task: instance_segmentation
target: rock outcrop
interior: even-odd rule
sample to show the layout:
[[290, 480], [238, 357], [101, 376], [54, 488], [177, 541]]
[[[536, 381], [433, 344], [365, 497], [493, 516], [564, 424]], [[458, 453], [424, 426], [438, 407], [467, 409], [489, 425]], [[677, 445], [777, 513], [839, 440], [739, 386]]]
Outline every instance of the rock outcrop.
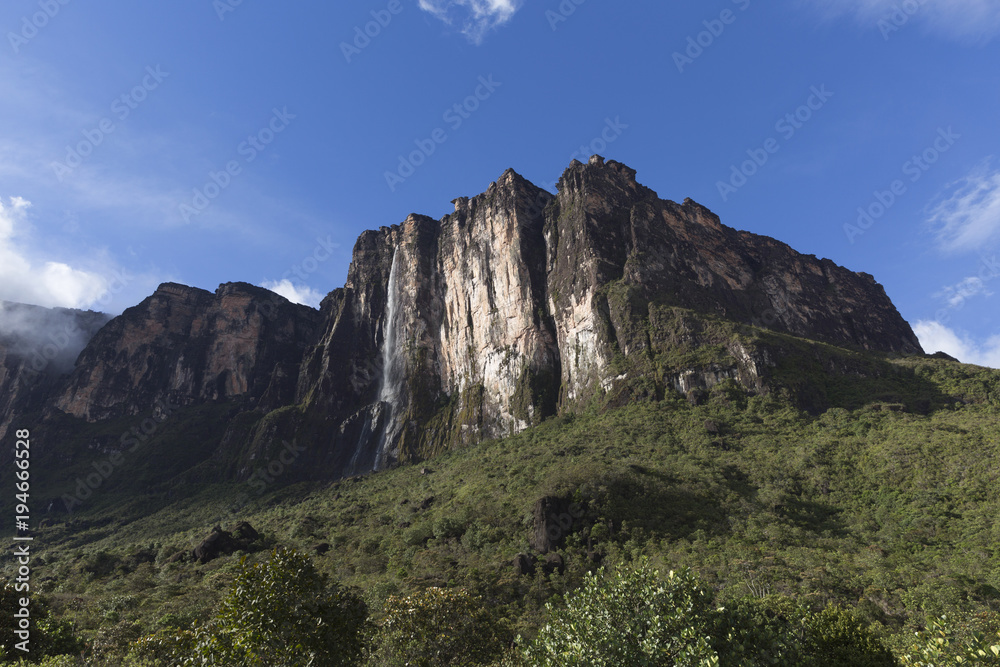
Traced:
[[[680, 392], [696, 404], [719, 386], [764, 393], [793, 336], [852, 350], [891, 354], [922, 353], [917, 339], [874, 278], [795, 251], [773, 239], [726, 227], [711, 211], [692, 201], [668, 202], [637, 182], [634, 169], [596, 156], [587, 164], [573, 161], [551, 195], [509, 169], [481, 195], [454, 200], [454, 211], [439, 220], [413, 214], [400, 224], [364, 232], [357, 241], [345, 286], [329, 293], [319, 311], [293, 304], [267, 290], [240, 283], [222, 285], [215, 293], [170, 283], [93, 334], [68, 376], [53, 382], [33, 398], [47, 419], [60, 422], [59, 440], [72, 433], [72, 419], [86, 424], [146, 415], [160, 402], [181, 408], [220, 403], [223, 433], [209, 462], [198, 447], [199, 478], [229, 478], [267, 485], [275, 480], [328, 479], [365, 473], [486, 439], [518, 432], [547, 417], [600, 401], [608, 407]], [[827, 372], [861, 374], [852, 361], [816, 361]], [[113, 433], [93, 438], [85, 447], [115, 448]], [[169, 427], [181, 431], [178, 418]]]
[[[921, 353], [916, 337], [874, 278], [798, 252], [775, 240], [725, 227], [711, 211], [687, 199], [683, 204], [660, 200], [653, 191], [637, 183], [633, 169], [596, 156], [587, 165], [575, 161], [560, 179], [555, 197], [508, 170], [482, 195], [454, 200], [455, 212], [439, 220], [412, 215], [403, 224], [363, 233], [357, 244], [346, 287], [333, 292], [322, 305], [326, 327], [318, 346], [308, 354], [299, 378], [298, 397], [319, 420], [332, 417], [338, 427], [329, 437], [326, 463], [350, 474], [383, 467], [401, 459], [420, 458], [449, 447], [516, 432], [560, 410], [583, 405], [630, 375], [617, 359], [646, 359], [640, 369], [678, 346], [678, 337], [697, 338], [698, 323], [685, 322], [683, 311], [857, 349], [893, 353]], [[655, 382], [686, 393], [707, 389], [729, 378], [753, 390], [763, 389], [761, 366], [771, 363], [766, 353], [730, 342], [722, 363], [682, 369]]]
[[54, 401], [55, 409], [91, 422], [147, 411], [159, 401], [182, 405], [238, 397], [255, 403], [266, 400], [271, 410], [294, 401], [295, 381], [304, 350], [314, 341], [320, 316], [312, 309], [294, 304], [268, 290], [243, 283], [222, 284], [215, 293], [170, 283], [161, 285], [154, 294], [110, 322], [94, 337], [81, 355], [71, 376]]

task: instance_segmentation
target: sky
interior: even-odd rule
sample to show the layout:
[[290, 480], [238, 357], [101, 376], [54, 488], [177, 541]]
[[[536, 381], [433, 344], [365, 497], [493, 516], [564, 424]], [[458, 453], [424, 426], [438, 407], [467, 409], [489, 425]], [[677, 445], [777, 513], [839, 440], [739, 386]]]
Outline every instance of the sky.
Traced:
[[120, 313], [169, 280], [214, 291], [221, 282], [248, 281], [315, 307], [326, 293], [344, 284], [354, 241], [362, 230], [399, 223], [412, 211], [438, 218], [453, 210], [451, 199], [481, 193], [509, 167], [550, 192], [569, 162], [599, 154], [637, 169], [639, 181], [669, 200], [691, 198], [715, 211], [728, 226], [778, 238], [799, 250], [875, 276], [931, 353], [939, 349], [970, 363], [1000, 367], [1000, 4], [992, 0], [703, 0], [611, 2], [603, 0], [389, 0], [279, 3], [256, 0], [178, 0], [168, 3], [5, 0], [0, 15], [0, 300]]

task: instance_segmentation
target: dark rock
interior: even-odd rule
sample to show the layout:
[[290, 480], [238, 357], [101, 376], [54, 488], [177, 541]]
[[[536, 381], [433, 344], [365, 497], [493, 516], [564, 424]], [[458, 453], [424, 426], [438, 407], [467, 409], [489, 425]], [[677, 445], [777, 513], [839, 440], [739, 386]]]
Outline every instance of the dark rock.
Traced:
[[566, 536], [571, 532], [576, 532], [584, 528], [581, 520], [583, 516], [582, 508], [568, 499], [555, 497], [544, 497], [537, 501], [533, 510], [534, 520], [534, 530], [531, 542], [532, 548], [540, 553], [544, 554], [560, 547], [565, 543]]
[[318, 555], [323, 556], [331, 550], [331, 545], [327, 543], [322, 543], [314, 546], [314, 552]]
[[686, 395], [686, 399], [691, 406], [696, 406], [704, 404], [707, 400], [709, 396], [708, 392], [699, 387], [689, 390]]
[[522, 576], [531, 576], [535, 574], [535, 567], [537, 562], [537, 558], [530, 554], [520, 553], [513, 560], [513, 565], [517, 573]]
[[223, 555], [231, 555], [237, 551], [244, 551], [249, 549], [250, 545], [261, 536], [246, 522], [242, 522], [235, 527], [234, 533], [227, 532], [216, 526], [210, 535], [201, 542], [192, 552], [194, 559], [204, 564]]
[[156, 559], [156, 553], [151, 550], [141, 550], [127, 557], [124, 562], [128, 569], [133, 570], [143, 563], [154, 563]]
[[166, 559], [165, 563], [167, 564], [187, 561], [192, 556], [192, 552], [184, 551], [178, 551]]
[[929, 355], [931, 358], [944, 360], [956, 362], [960, 363], [958, 359], [941, 351], [938, 351], [933, 354]]
[[545, 574], [550, 575], [556, 572], [560, 574], [564, 574], [566, 569], [563, 557], [557, 553], [549, 553], [546, 557], [542, 567]]
[[233, 538], [237, 541], [248, 545], [258, 540], [260, 537], [259, 533], [247, 522], [243, 521], [238, 524], [232, 531]]

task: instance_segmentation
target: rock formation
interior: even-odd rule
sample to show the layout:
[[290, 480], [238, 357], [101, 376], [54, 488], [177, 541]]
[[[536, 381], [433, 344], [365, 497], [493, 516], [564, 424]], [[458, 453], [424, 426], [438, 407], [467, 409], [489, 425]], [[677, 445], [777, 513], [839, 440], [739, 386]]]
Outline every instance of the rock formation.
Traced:
[[[563, 175], [553, 196], [509, 169], [481, 195], [453, 200], [455, 211], [439, 220], [413, 214], [400, 224], [364, 232], [357, 241], [345, 286], [328, 294], [319, 311], [295, 305], [268, 291], [241, 283], [223, 285], [214, 293], [170, 283], [104, 326], [81, 352], [71, 372], [35, 398], [47, 420], [58, 420], [65, 436], [67, 419], [89, 424], [149, 413], [159, 401], [182, 407], [215, 403], [232, 406], [211, 463], [218, 476], [254, 481], [284, 475], [283, 479], [328, 479], [368, 472], [488, 438], [518, 432], [551, 415], [580, 408], [598, 400], [611, 405], [681, 392], [694, 402], [714, 386], [728, 382], [749, 392], [763, 392], [790, 336], [878, 354], [921, 354], [918, 340], [874, 278], [795, 251], [776, 240], [723, 226], [716, 215], [694, 201], [670, 202], [638, 183], [634, 169], [596, 156], [587, 165], [574, 161]], [[8, 377], [19, 361], [2, 360]], [[9, 423], [10, 401], [0, 423]], [[845, 367], [830, 372], [859, 372]]]

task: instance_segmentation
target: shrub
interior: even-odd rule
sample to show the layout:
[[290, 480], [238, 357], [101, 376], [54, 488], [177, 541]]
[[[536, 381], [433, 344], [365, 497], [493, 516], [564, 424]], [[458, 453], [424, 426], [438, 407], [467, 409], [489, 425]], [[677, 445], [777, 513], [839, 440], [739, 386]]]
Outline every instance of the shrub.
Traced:
[[977, 667], [1000, 666], [1000, 634], [993, 633], [991, 637], [983, 633], [974, 631], [965, 637], [960, 637], [945, 615], [939, 619], [932, 619], [924, 630], [915, 634], [909, 651], [901, 658], [902, 667], [941, 667], [959, 664]]
[[385, 667], [403, 666], [428, 667], [443, 665], [465, 666], [489, 664], [499, 658], [512, 640], [513, 634], [506, 619], [499, 616], [493, 607], [464, 590], [457, 589], [430, 588], [405, 597], [390, 597], [385, 604], [381, 621], [376, 634], [370, 664]]
[[666, 665], [708, 667], [720, 664], [718, 655], [711, 645], [712, 612], [710, 595], [701, 588], [691, 571], [670, 572], [665, 579], [645, 564], [635, 569], [626, 570], [610, 576], [588, 573], [582, 588], [567, 598], [566, 607], [559, 609], [547, 604], [550, 619], [533, 642], [524, 646], [523, 656], [529, 664], [543, 666], [585, 665], [599, 666], [628, 665], [637, 667]]
[[[233, 666], [304, 667], [308, 665], [325, 665], [331, 667], [355, 664], [362, 652], [362, 632], [367, 613], [366, 606], [357, 595], [336, 585], [328, 585], [325, 576], [317, 571], [309, 558], [296, 552], [278, 548], [265, 563], [248, 565], [245, 558], [241, 562], [241, 569], [213, 621], [191, 633], [179, 632], [170, 640], [145, 639], [151, 649], [181, 650], [177, 656], [182, 665], [224, 664]], [[193, 649], [188, 655], [184, 649], [192, 645]]]

